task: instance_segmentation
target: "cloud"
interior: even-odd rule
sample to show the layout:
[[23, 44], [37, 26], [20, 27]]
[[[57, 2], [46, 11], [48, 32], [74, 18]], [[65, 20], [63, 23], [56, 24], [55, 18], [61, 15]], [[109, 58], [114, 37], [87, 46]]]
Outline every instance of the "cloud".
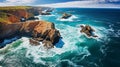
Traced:
[[[118, 4], [104, 3], [99, 3], [98, 0], [96, 1], [97, 0], [92, 1], [94, 0], [91, 0], [87, 1], [74, 1], [61, 3], [48, 4], [42, 5], [37, 5], [40, 6], [47, 6], [57, 8], [62, 8], [71, 7], [84, 8], [120, 8], [120, 5]], [[101, 1], [103, 0], [99, 0]]]
[[13, 3], [31, 3], [35, 1], [36, 0], [6, 0], [6, 2]]
[[118, 3], [119, 2], [120, 4], [120, 0], [77, 0], [80, 1], [95, 1], [99, 3]]
[[[55, 8], [64, 7], [71, 7], [86, 8], [120, 8], [120, 0], [74, 0], [72, 1], [59, 3], [45, 4], [43, 4], [43, 6], [41, 2], [43, 1], [39, 0], [5, 0], [2, 2], [0, 2], [0, 6], [18, 6], [22, 5], [27, 6], [37, 6], [35, 5], [40, 6], [55, 7]], [[46, 1], [47, 3], [47, 0], [43, 0]], [[40, 4], [41, 4], [41, 5], [37, 5]]]
[[120, 0], [97, 0], [95, 1], [104, 2], [120, 2]]
[[0, 6], [16, 6], [19, 5], [17, 6], [22, 5], [29, 5], [35, 2], [37, 0], [6, 0], [2, 2], [0, 2]]

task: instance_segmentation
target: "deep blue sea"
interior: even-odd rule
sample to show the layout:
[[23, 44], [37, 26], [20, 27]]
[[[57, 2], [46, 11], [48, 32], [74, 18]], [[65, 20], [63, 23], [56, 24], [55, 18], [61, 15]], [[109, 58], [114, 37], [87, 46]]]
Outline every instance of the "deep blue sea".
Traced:
[[[84, 8], [56, 8], [52, 13], [52, 15], [40, 16], [42, 15], [37, 16], [35, 16], [39, 18], [39, 20], [42, 20], [54, 23], [57, 30], [58, 29], [59, 30], [62, 37], [58, 44], [56, 44], [54, 48], [46, 50], [42, 45], [36, 46], [31, 46], [27, 37], [23, 37], [9, 44], [7, 44], [7, 46], [1, 49], [0, 50], [0, 66], [7, 67], [120, 67], [120, 9], [110, 9]], [[95, 34], [98, 35], [98, 38], [89, 38], [84, 35], [85, 34], [80, 33], [80, 25], [86, 25], [86, 24], [91, 26], [91, 27], [95, 29]], [[67, 13], [71, 14], [73, 15], [69, 18], [67, 19], [60, 19], [62, 15], [64, 12]], [[4, 41], [8, 41], [10, 40], [6, 40]]]

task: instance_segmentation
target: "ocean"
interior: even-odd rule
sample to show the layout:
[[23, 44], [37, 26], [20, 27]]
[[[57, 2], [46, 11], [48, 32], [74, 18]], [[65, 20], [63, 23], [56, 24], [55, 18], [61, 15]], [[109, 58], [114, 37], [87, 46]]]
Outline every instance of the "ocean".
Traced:
[[[60, 41], [56, 44], [54, 48], [50, 49], [45, 49], [42, 45], [36, 46], [34, 46], [30, 45], [29, 40], [27, 37], [23, 37], [11, 43], [6, 45], [4, 48], [0, 49], [0, 66], [5, 67], [120, 67], [120, 9], [115, 9], [91, 8], [56, 8], [52, 13], [52, 15], [44, 15], [46, 16], [39, 15], [35, 17], [38, 17], [40, 21], [41, 20], [48, 21], [54, 23], [57, 30], [58, 29], [59, 30], [62, 37]], [[93, 28], [95, 29], [95, 34], [98, 35], [98, 38], [89, 38], [84, 35], [85, 34], [80, 33], [80, 25], [89, 25]], [[70, 18], [66, 19], [60, 19], [63, 13], [68, 13], [73, 15]], [[9, 40], [11, 39], [7, 40], [6, 38], [5, 42], [11, 41]]]

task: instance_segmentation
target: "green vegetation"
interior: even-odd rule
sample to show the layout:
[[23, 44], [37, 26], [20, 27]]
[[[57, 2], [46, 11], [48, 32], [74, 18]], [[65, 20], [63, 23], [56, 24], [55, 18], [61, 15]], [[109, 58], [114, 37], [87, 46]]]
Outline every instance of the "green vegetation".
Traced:
[[0, 13], [0, 22], [7, 22], [7, 13], [1, 12]]
[[10, 21], [5, 17], [0, 17], [0, 23], [10, 23]]
[[29, 9], [33, 7], [30, 6], [10, 6], [6, 7], [0, 7], [0, 10], [11, 10], [24, 9]]
[[0, 7], [0, 22], [8, 23], [12, 23], [8, 20], [8, 15], [12, 15], [7, 12], [12, 10], [13, 11], [24, 9], [25, 10], [32, 8], [31, 6], [7, 6], [5, 7]]

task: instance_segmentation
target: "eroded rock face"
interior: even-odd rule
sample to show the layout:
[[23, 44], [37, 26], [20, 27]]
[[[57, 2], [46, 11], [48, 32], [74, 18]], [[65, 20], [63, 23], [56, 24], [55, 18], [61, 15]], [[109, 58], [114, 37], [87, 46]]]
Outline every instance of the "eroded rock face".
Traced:
[[8, 37], [15, 35], [17, 35], [22, 25], [23, 24], [18, 23], [20, 24], [12, 24], [0, 23], [0, 40], [1, 40]]
[[57, 43], [59, 41], [60, 35], [59, 31], [55, 29], [55, 27], [53, 23], [42, 21], [32, 21], [28, 22], [21, 23], [7, 24], [0, 24], [2, 25], [1, 28], [0, 39], [8, 37], [13, 35], [26, 36], [32, 37], [34, 40], [41, 41], [46, 41], [44, 43], [48, 44], [49, 42], [50, 46], [52, 43], [53, 45]]
[[[42, 11], [39, 9], [43, 7], [38, 8], [40, 7], [36, 7], [36, 10], [33, 6], [33, 8], [25, 9], [18, 9], [4, 10], [0, 10], [0, 18], [3, 18], [5, 20], [4, 23], [8, 23], [8, 22], [12, 24], [12, 23], [16, 23], [20, 22], [20, 20], [23, 16], [26, 20], [29, 19], [27, 20], [32, 19], [34, 20], [35, 19], [31, 17], [35, 17], [33, 16], [38, 15], [41, 14], [38, 12]], [[9, 8], [11, 8], [10, 6]]]
[[1, 14], [0, 18], [4, 19], [4, 23], [12, 23], [10, 24], [14, 23], [18, 23], [20, 21], [21, 17], [23, 17], [27, 19], [34, 16], [35, 15], [27, 11], [27, 9], [14, 9], [12, 10], [0, 10], [0, 16]]
[[13, 23], [18, 22], [19, 22], [21, 17], [29, 18], [30, 17], [30, 13], [26, 12], [28, 11], [24, 9], [19, 9], [21, 10], [15, 10], [11, 11], [13, 10], [7, 12], [11, 14], [8, 15], [8, 18], [10, 22], [15, 22]]

